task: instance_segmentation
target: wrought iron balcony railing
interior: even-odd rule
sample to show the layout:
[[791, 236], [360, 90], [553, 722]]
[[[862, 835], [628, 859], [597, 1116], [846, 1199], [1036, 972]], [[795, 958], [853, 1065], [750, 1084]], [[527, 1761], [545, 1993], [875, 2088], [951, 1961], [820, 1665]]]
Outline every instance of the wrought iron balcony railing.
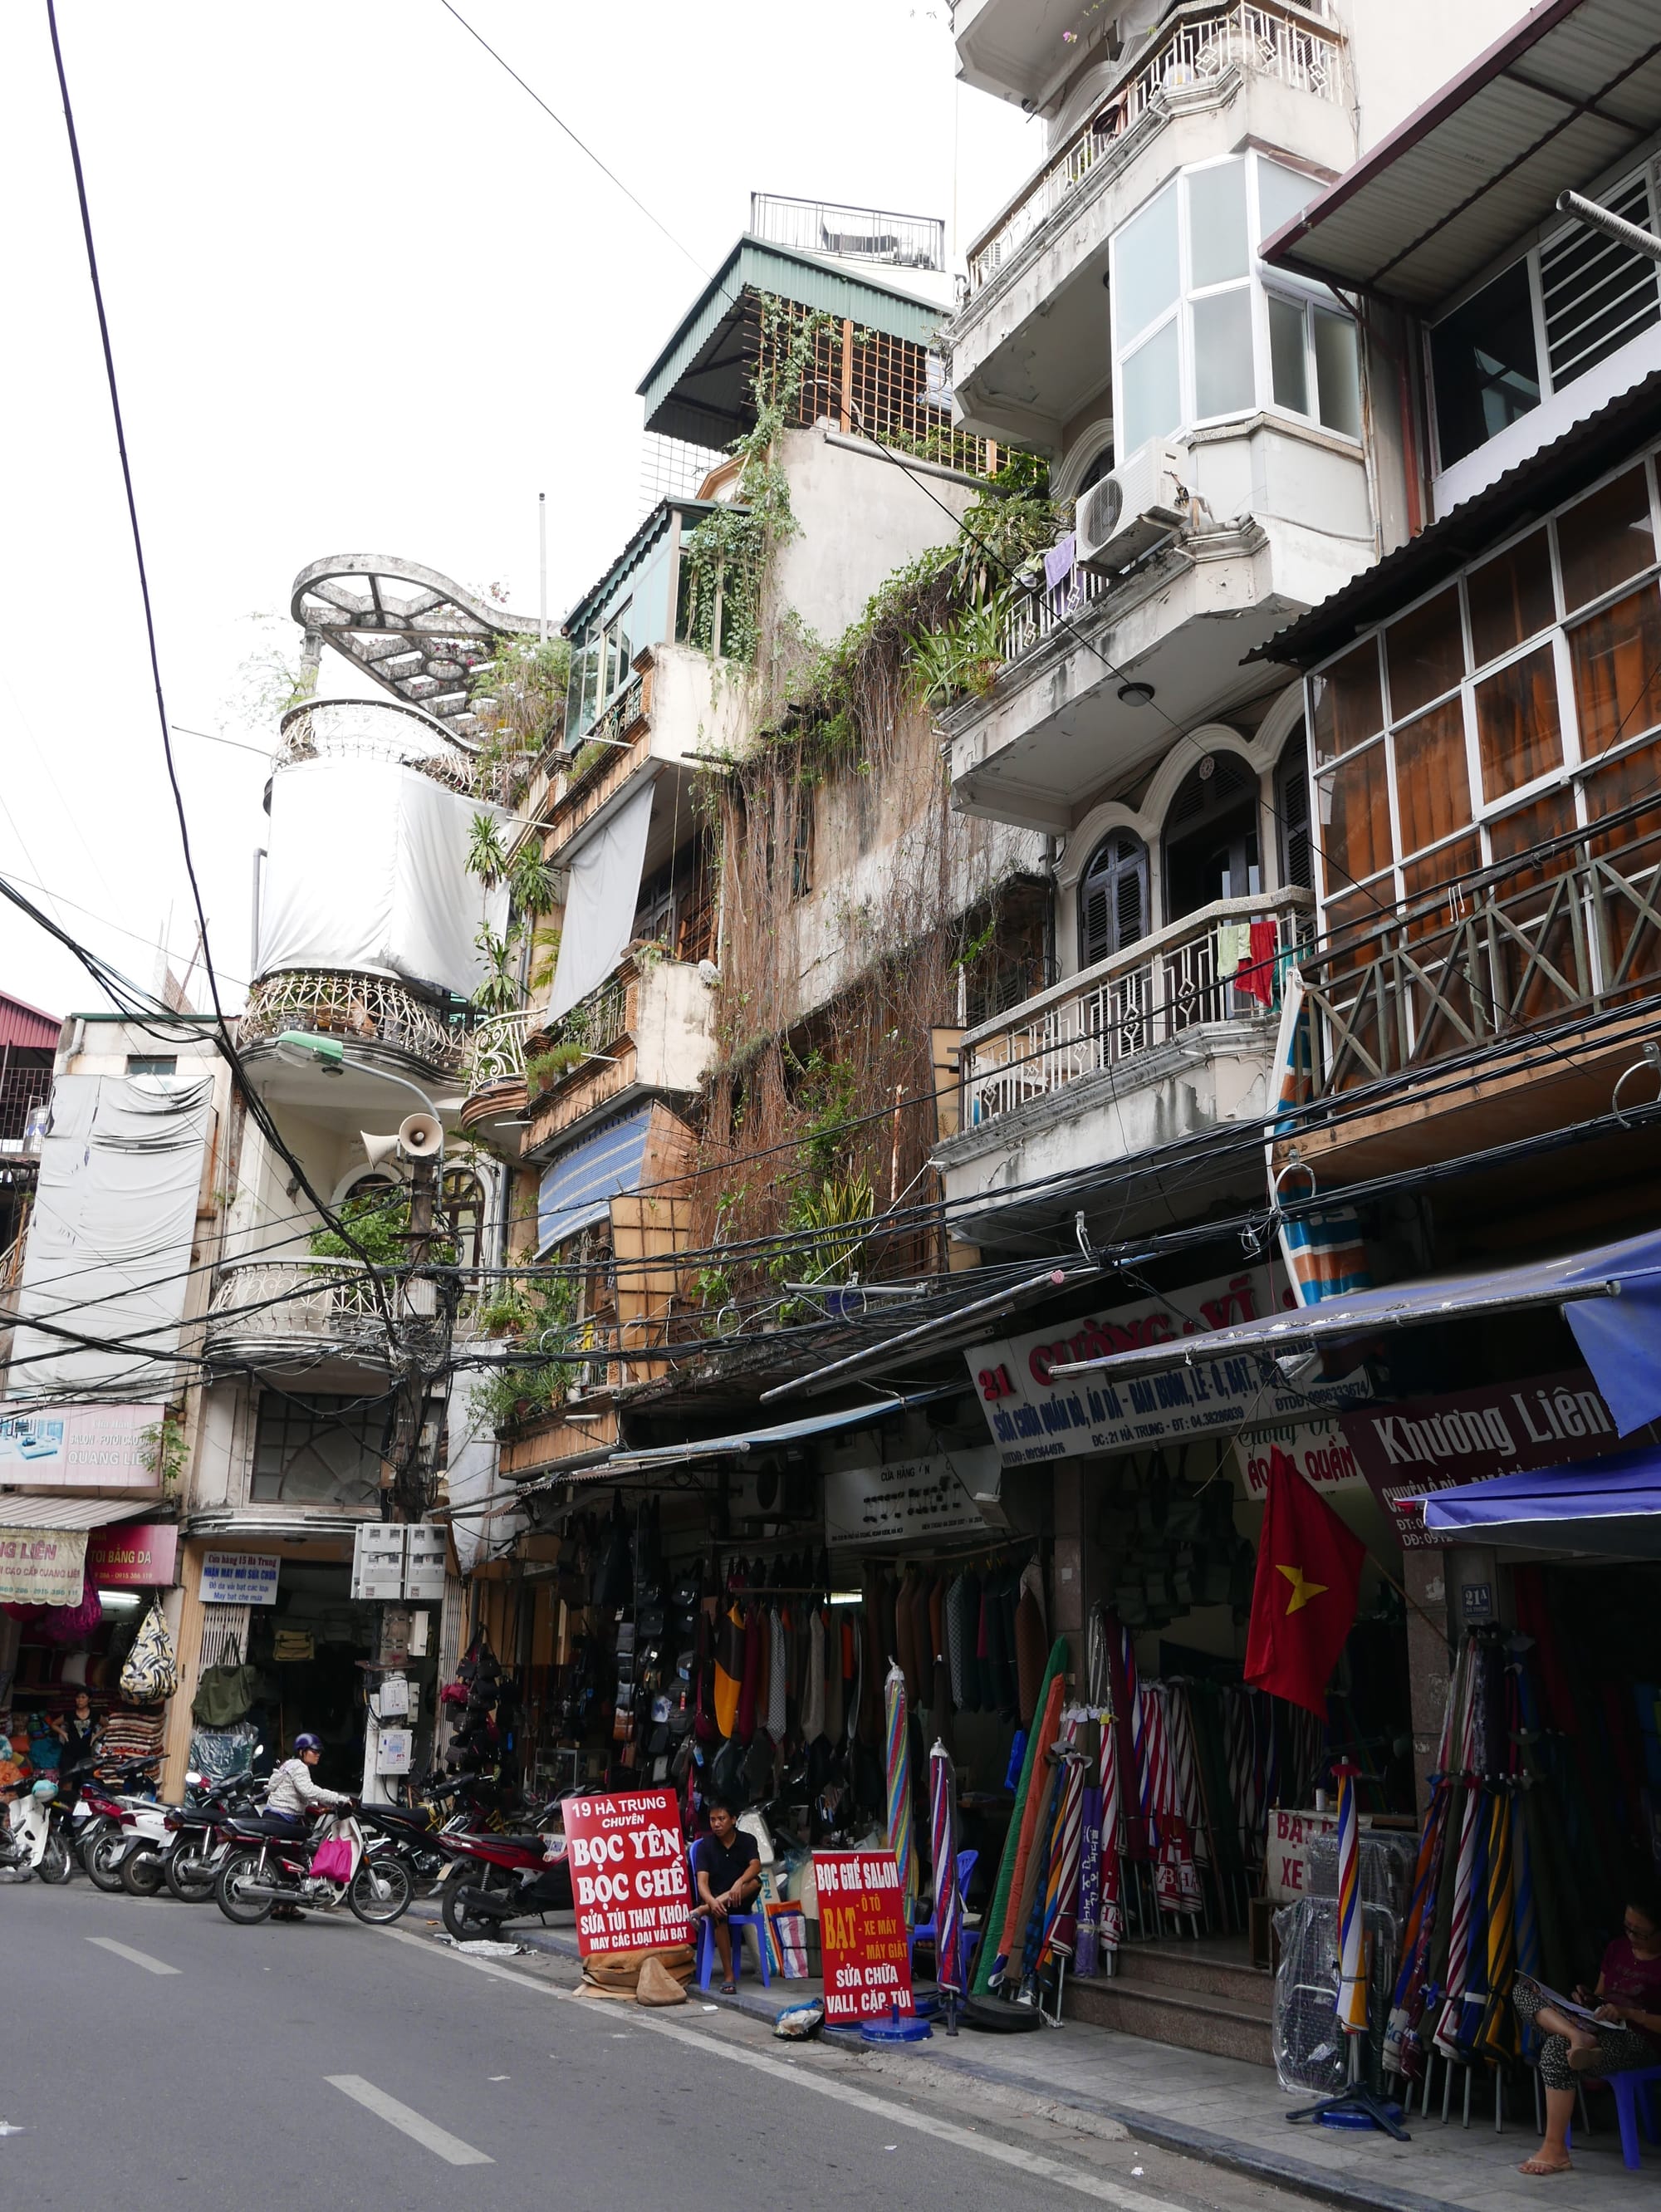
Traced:
[[460, 1062], [463, 1093], [470, 1096], [497, 1082], [525, 1080], [525, 1042], [530, 1028], [538, 1017], [530, 1009], [483, 1018], [467, 1033]]
[[[1131, 1062], [1202, 1026], [1265, 1016], [1277, 1001], [1284, 964], [1312, 925], [1312, 893], [1294, 888], [1258, 896], [1215, 902], [965, 1036], [961, 1052], [961, 1128], [968, 1131], [1110, 1068]], [[1224, 930], [1237, 959], [1241, 948], [1231, 934], [1250, 922], [1272, 921], [1275, 934], [1272, 962], [1259, 950], [1259, 964], [1224, 970]]]
[[430, 1068], [449, 1073], [459, 1069], [466, 1031], [394, 979], [344, 970], [282, 969], [258, 981], [250, 989], [240, 1027], [240, 1041], [244, 1047], [271, 1040], [290, 1028], [333, 1036], [365, 1046], [392, 1051]]
[[1599, 826], [1550, 842], [1505, 865], [1446, 884], [1372, 921], [1360, 921], [1300, 963], [1314, 1021], [1311, 1095], [1317, 1100], [1405, 1078], [1439, 1062], [1483, 1053], [1527, 1036], [1661, 997], [1661, 836], [1645, 834], [1640, 809]]
[[967, 262], [971, 300], [1065, 204], [1088, 176], [1111, 155], [1144, 117], [1166, 111], [1168, 93], [1218, 78], [1231, 64], [1336, 103], [1343, 100], [1343, 47], [1341, 34], [1318, 19], [1331, 19], [1329, 0], [1303, 6], [1284, 4], [1284, 0], [1225, 0], [1225, 4], [1185, 9], [1168, 25], [1061, 152], [1045, 166], [970, 250]]

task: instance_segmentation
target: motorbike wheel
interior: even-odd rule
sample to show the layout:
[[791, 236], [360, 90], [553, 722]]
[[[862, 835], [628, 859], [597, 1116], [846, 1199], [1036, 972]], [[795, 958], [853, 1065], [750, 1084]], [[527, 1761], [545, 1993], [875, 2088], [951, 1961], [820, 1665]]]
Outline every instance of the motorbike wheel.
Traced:
[[374, 1859], [365, 1857], [353, 1877], [346, 1898], [351, 1911], [360, 1920], [373, 1925], [387, 1925], [399, 1918], [408, 1908], [414, 1891], [408, 1869], [391, 1854]]
[[135, 1848], [123, 1859], [119, 1870], [121, 1887], [130, 1894], [142, 1898], [154, 1897], [163, 1886], [164, 1871], [160, 1853], [153, 1849]]
[[234, 1923], [246, 1926], [258, 1925], [268, 1919], [274, 1910], [275, 1899], [246, 1895], [246, 1886], [260, 1880], [260, 1852], [255, 1849], [233, 1852], [221, 1869], [215, 1885], [215, 1899], [221, 1912]]
[[66, 1844], [60, 1835], [53, 1833], [49, 1836], [37, 1871], [42, 1881], [53, 1886], [69, 1881], [71, 1871], [71, 1857]]
[[209, 1901], [215, 1895], [217, 1874], [210, 1853], [178, 1845], [163, 1857], [163, 1875], [168, 1889], [179, 1901], [193, 1904]]
[[110, 1828], [87, 1846], [83, 1860], [86, 1873], [95, 1887], [106, 1893], [119, 1893], [124, 1887], [120, 1865], [116, 1863], [118, 1855], [123, 1851], [126, 1840], [120, 1828]]
[[490, 1916], [474, 1917], [468, 1901], [470, 1893], [504, 1889], [508, 1886], [502, 1870], [487, 1864], [476, 1870], [464, 1865], [456, 1868], [446, 1880], [441, 1895], [441, 1917], [445, 1928], [457, 1943], [481, 1939], [495, 1932], [501, 1923]]

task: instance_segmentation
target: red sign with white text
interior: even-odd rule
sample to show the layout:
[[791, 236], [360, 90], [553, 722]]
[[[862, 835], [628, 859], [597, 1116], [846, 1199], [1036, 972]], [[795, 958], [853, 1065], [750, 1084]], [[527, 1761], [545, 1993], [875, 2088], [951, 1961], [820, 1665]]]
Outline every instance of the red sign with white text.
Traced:
[[89, 1536], [86, 1557], [85, 1581], [93, 1587], [166, 1588], [174, 1583], [178, 1530], [175, 1523], [119, 1523], [94, 1531]]
[[654, 1951], [690, 1942], [689, 1881], [676, 1795], [665, 1790], [566, 1799], [562, 1809], [580, 1954]]
[[891, 1851], [814, 1852], [827, 2024], [848, 2023], [888, 2016], [893, 2010], [909, 2017], [914, 2009], [906, 1936], [895, 1857]]

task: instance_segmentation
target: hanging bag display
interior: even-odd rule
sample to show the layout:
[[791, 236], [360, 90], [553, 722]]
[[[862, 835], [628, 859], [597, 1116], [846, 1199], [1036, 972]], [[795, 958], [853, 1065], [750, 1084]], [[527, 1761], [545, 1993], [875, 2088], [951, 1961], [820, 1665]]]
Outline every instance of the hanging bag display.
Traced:
[[136, 1702], [156, 1702], [171, 1697], [179, 1686], [176, 1650], [159, 1601], [153, 1601], [122, 1668], [118, 1685], [123, 1696]]

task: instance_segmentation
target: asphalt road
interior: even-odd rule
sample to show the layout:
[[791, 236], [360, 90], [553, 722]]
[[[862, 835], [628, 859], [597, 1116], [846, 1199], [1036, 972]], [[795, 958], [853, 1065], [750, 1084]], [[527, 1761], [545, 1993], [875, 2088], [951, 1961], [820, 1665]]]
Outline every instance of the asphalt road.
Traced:
[[559, 2212], [864, 2211], [870, 2205], [1049, 2212], [1094, 2203], [1126, 2212], [1268, 2212], [1295, 2201], [1209, 2166], [939, 2094], [918, 2097], [842, 2051], [779, 2044], [759, 2024], [693, 2001], [664, 2014], [576, 1995], [573, 1968], [541, 1955], [486, 1966], [452, 1954], [415, 1918], [387, 1933], [329, 1916], [240, 1929], [209, 1906], [105, 1897], [78, 1879], [64, 1889], [1, 1886], [0, 2204], [33, 2209], [135, 2203], [179, 2212], [276, 2212], [276, 2208], [559, 2207]]

